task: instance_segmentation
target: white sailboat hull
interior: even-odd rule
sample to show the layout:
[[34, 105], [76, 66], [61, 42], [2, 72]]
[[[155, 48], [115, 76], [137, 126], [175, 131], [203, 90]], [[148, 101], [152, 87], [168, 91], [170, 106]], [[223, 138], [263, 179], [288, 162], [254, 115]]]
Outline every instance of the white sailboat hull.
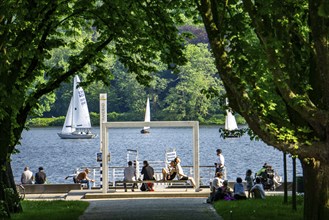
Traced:
[[63, 139], [91, 139], [96, 137], [98, 135], [94, 134], [87, 134], [71, 133], [58, 133], [59, 137]]

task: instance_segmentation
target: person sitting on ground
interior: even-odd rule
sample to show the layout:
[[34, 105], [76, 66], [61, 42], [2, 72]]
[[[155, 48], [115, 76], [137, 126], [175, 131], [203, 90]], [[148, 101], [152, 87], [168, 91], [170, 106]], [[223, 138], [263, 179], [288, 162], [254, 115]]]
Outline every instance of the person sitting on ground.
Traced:
[[246, 196], [244, 186], [242, 183], [242, 180], [239, 176], [236, 180], [236, 184], [235, 182], [233, 189], [234, 187], [234, 198], [237, 200], [241, 200], [246, 199]]
[[[147, 160], [143, 161], [143, 167], [141, 173], [143, 176], [143, 180], [155, 180], [154, 175], [154, 169], [149, 164]], [[154, 191], [154, 185], [155, 184], [151, 183], [144, 184], [146, 183], [142, 184], [141, 189], [143, 191]]]
[[87, 185], [87, 187], [90, 191], [91, 189], [91, 183], [89, 182], [95, 182], [95, 180], [89, 178], [88, 175], [90, 172], [90, 171], [87, 167], [85, 170], [79, 173], [76, 177], [76, 182], [79, 183], [86, 183]]
[[[124, 179], [122, 180], [127, 181], [136, 181], [136, 170], [132, 165], [132, 161], [129, 161], [128, 164], [128, 168], [127, 166], [124, 170]], [[136, 185], [136, 183], [133, 183], [132, 186], [132, 192], [134, 192], [134, 189]], [[123, 183], [125, 192], [127, 192], [126, 184], [125, 182]]]
[[163, 179], [165, 181], [169, 180], [173, 180], [176, 176], [176, 166], [175, 161], [171, 161], [169, 167], [168, 165], [168, 169], [164, 168], [162, 169]]
[[44, 169], [43, 167], [39, 167], [39, 173], [38, 171], [35, 175], [35, 184], [42, 184], [46, 183], [47, 178], [46, 177], [46, 172], [45, 174]]
[[224, 181], [223, 182], [223, 186], [218, 188], [215, 194], [214, 199], [213, 201], [217, 201], [222, 199], [225, 200], [234, 200], [234, 197], [232, 195], [233, 190], [228, 186], [228, 181], [226, 180]]
[[211, 183], [210, 187], [211, 191], [209, 196], [207, 200], [208, 203], [212, 203], [214, 200], [216, 191], [221, 187], [223, 186], [223, 182], [224, 182], [223, 178], [223, 174], [221, 172], [217, 172], [215, 177]]
[[30, 170], [28, 166], [27, 165], [24, 169], [24, 171], [21, 176], [21, 183], [24, 184], [33, 184], [33, 174]]
[[193, 177], [188, 177], [188, 176], [184, 174], [183, 170], [180, 164], [181, 161], [179, 157], [176, 157], [174, 161], [175, 161], [176, 165], [176, 170], [179, 180], [190, 180], [192, 185], [196, 192], [202, 191], [202, 189], [200, 188], [196, 188], [196, 186], [195, 181]]
[[262, 182], [261, 184], [261, 180], [260, 178], [256, 178], [256, 184], [252, 187], [250, 191], [253, 193], [254, 193], [254, 198], [258, 198], [265, 199], [265, 192], [263, 186]]
[[246, 182], [246, 188], [248, 192], [248, 197], [249, 199], [251, 195], [252, 195], [250, 191], [253, 185], [253, 181], [252, 172], [249, 168], [246, 172], [245, 180]]

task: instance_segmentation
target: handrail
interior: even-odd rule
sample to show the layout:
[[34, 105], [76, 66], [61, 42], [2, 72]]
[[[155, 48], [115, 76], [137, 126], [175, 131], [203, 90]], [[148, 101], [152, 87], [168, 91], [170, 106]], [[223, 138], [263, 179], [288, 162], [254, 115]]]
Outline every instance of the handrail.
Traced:
[[[204, 186], [207, 185], [208, 187], [210, 180], [211, 182], [214, 176], [214, 166], [210, 166], [206, 165], [207, 166], [199, 166], [200, 174], [200, 185]], [[125, 167], [123, 166], [109, 166], [108, 168], [109, 182], [111, 182], [114, 186], [116, 181], [122, 181], [123, 179], [123, 171]], [[93, 171], [91, 172], [92, 176], [91, 178], [95, 180], [94, 184], [93, 182], [93, 187], [100, 186], [101, 184], [100, 177], [101, 179], [100, 168], [101, 167], [97, 167], [93, 166], [94, 167], [89, 167], [87, 168]], [[183, 169], [188, 176], [193, 176], [193, 166], [182, 166]], [[155, 172], [156, 179], [158, 180], [162, 178], [161, 168], [157, 167], [158, 168], [154, 170], [159, 170], [160, 168], [160, 172]], [[76, 173], [78, 173], [82, 171], [88, 167], [80, 167], [81, 168], [76, 168]], [[162, 162], [160, 161], [155, 161], [158, 162]]]

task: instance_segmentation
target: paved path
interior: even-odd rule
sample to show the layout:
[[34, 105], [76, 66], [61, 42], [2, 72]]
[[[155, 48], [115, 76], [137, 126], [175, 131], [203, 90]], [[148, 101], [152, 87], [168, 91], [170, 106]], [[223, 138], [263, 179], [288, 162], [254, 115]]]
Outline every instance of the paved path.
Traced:
[[79, 219], [82, 220], [108, 220], [126, 220], [130, 219], [135, 220], [165, 220], [169, 219], [190, 220], [217, 220], [221, 219], [212, 206], [212, 205], [206, 203], [204, 198], [151, 198], [149, 199], [145, 198], [143, 199], [123, 199], [93, 200], [89, 200], [90, 205], [85, 212]]

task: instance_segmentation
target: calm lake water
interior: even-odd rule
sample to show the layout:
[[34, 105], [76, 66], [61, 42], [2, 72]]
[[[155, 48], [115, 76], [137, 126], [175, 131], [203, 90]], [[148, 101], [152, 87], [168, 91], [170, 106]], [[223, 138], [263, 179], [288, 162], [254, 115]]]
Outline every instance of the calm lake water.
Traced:
[[[29, 166], [34, 174], [39, 166], [43, 166], [48, 178], [48, 182], [53, 183], [68, 183], [72, 181], [64, 180], [66, 176], [73, 173], [76, 168], [81, 167], [99, 167], [99, 163], [96, 160], [96, 155], [100, 150], [99, 137], [88, 140], [78, 140], [60, 139], [57, 134], [62, 129], [59, 127], [52, 127], [48, 128], [33, 128], [28, 131], [24, 131], [20, 146], [16, 146], [20, 153], [12, 156], [12, 166], [16, 182], [20, 182], [20, 176], [25, 166]], [[234, 180], [239, 176], [244, 178], [247, 169], [252, 169], [253, 173], [257, 172], [265, 162], [273, 166], [279, 175], [283, 176], [283, 153], [270, 146], [267, 145], [260, 141], [250, 141], [249, 136], [244, 136], [240, 138], [226, 139], [221, 139], [218, 130], [218, 126], [200, 126], [200, 165], [205, 166], [212, 166], [216, 158], [216, 149], [221, 148], [226, 161], [227, 171], [227, 176], [229, 180]], [[132, 128], [126, 128], [124, 129], [111, 129], [109, 133], [109, 151], [111, 154], [111, 161], [108, 166], [126, 166], [127, 160], [127, 149], [131, 149], [138, 150], [138, 160], [146, 160], [153, 161], [157, 160], [164, 161], [166, 149], [175, 148], [178, 154], [182, 159], [182, 166], [192, 166], [193, 156], [192, 129], [188, 128], [152, 128], [150, 134], [140, 134], [140, 129]], [[288, 171], [288, 181], [292, 180], [292, 161], [290, 157], [287, 157]], [[297, 175], [302, 175], [302, 170], [299, 161], [297, 163]], [[95, 127], [92, 132], [99, 134], [99, 128]]]

